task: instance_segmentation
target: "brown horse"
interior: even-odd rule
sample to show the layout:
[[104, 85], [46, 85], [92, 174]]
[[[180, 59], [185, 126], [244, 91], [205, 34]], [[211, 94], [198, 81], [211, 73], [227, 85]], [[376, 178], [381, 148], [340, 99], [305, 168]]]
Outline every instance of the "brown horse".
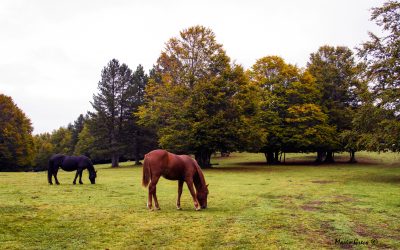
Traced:
[[[149, 186], [149, 193], [147, 207], [152, 211], [152, 198], [154, 198], [155, 208], [160, 210], [156, 194], [156, 186], [160, 176], [170, 180], [178, 180], [178, 196], [176, 205], [177, 209], [181, 209], [180, 204], [180, 200], [182, 192], [183, 183], [186, 182], [193, 199], [194, 205], [196, 210], [200, 210], [200, 207], [204, 209], [207, 205], [208, 186], [205, 182], [204, 176], [197, 162], [188, 155], [176, 155], [163, 150], [154, 150], [145, 155], [143, 169], [143, 174], [142, 185], [145, 187]], [[196, 194], [193, 187], [193, 183], [196, 189]]]

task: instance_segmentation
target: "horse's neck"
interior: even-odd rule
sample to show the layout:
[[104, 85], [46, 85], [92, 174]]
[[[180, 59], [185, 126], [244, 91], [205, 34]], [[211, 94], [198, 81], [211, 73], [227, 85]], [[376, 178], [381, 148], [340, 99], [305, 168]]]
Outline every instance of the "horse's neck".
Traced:
[[94, 165], [89, 165], [88, 167], [87, 165], [87, 169], [91, 174], [91, 172], [95, 172], [95, 170], [93, 166]]
[[200, 189], [205, 187], [206, 184], [205, 183], [204, 177], [199, 167], [200, 166], [196, 166], [196, 170], [197, 172], [194, 177], [193, 180], [194, 184], [196, 187], [196, 189]]

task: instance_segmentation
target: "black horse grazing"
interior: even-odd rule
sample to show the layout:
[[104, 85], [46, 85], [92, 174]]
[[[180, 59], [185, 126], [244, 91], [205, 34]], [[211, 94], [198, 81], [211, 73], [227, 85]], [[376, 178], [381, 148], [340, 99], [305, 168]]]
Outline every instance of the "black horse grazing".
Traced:
[[76, 180], [79, 174], [79, 184], [83, 184], [82, 179], [81, 181], [83, 169], [88, 169], [89, 173], [89, 178], [92, 184], [95, 184], [95, 179], [97, 176], [96, 172], [91, 161], [88, 157], [84, 156], [68, 156], [57, 154], [51, 157], [49, 161], [48, 176], [48, 180], [49, 184], [53, 184], [52, 181], [52, 176], [54, 176], [57, 186], [59, 183], [57, 176], [58, 171], [59, 167], [66, 171], [77, 171], [74, 179], [73, 184], [76, 184]]

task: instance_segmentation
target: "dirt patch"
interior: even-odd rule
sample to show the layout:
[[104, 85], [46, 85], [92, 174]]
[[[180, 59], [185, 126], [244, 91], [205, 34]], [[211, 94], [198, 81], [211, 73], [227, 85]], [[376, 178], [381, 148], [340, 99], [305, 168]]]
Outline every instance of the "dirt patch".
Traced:
[[344, 202], [353, 202], [357, 201], [357, 200], [351, 197], [342, 195], [338, 195], [333, 197], [335, 199], [335, 203]]
[[308, 211], [316, 211], [321, 210], [321, 205], [325, 203], [324, 202], [316, 200], [317, 201], [312, 201], [308, 203], [301, 206], [300, 206], [303, 210]]
[[312, 206], [308, 205], [304, 205], [300, 207], [302, 208], [302, 209], [306, 211], [316, 211], [320, 209], [319, 207]]
[[368, 226], [363, 224], [358, 224], [358, 223], [352, 228], [354, 232], [363, 237], [371, 239], [375, 239], [379, 238], [378, 235], [377, 235], [370, 230]]
[[315, 180], [310, 182], [313, 182], [311, 183], [324, 184], [335, 183], [336, 181], [321, 180]]

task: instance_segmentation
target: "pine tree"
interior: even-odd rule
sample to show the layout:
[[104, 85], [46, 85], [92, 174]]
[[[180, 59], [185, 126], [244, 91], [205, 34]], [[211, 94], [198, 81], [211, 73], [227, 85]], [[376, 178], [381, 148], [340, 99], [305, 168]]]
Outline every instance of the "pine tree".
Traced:
[[133, 93], [132, 76], [132, 72], [126, 64], [120, 64], [118, 60], [112, 59], [102, 71], [101, 80], [98, 84], [99, 93], [93, 96], [93, 102], [91, 102], [95, 112], [90, 113], [91, 118], [89, 122], [90, 130], [95, 139], [95, 144], [98, 150], [111, 156], [112, 163], [112, 167], [119, 167], [119, 156], [125, 152], [126, 146], [123, 142], [125, 123], [133, 116], [133, 111], [130, 107]]

